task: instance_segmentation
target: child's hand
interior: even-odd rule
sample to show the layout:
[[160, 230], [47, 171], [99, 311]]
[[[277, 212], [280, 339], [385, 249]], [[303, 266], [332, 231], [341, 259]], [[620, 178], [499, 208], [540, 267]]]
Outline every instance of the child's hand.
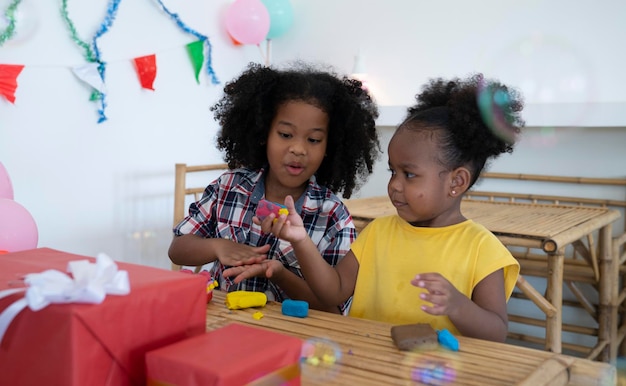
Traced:
[[261, 228], [264, 233], [270, 233], [280, 238], [293, 243], [306, 239], [308, 235], [304, 227], [302, 219], [296, 211], [294, 201], [291, 196], [287, 196], [284, 203], [289, 213], [288, 215], [282, 214], [278, 217], [273, 213], [271, 213], [261, 221], [258, 217], [254, 216], [253, 221], [256, 225], [261, 225]]
[[284, 268], [281, 262], [277, 260], [266, 260], [259, 263], [250, 264], [231, 267], [223, 271], [223, 276], [228, 277], [235, 276], [234, 283], [237, 284], [246, 279], [253, 277], [263, 277], [270, 278], [284, 269]]
[[238, 266], [246, 264], [251, 264], [258, 263], [266, 259], [267, 259], [267, 253], [270, 248], [269, 244], [257, 247], [254, 247], [247, 245], [224, 239], [223, 241], [216, 250], [218, 259], [223, 265], [230, 266]]
[[438, 273], [424, 273], [416, 275], [411, 281], [411, 284], [417, 287], [426, 289], [427, 291], [420, 294], [420, 299], [432, 303], [432, 306], [424, 305], [420, 308], [427, 313], [434, 315], [444, 315], [449, 316], [462, 306], [462, 304], [467, 301], [467, 297], [458, 291], [448, 280]]

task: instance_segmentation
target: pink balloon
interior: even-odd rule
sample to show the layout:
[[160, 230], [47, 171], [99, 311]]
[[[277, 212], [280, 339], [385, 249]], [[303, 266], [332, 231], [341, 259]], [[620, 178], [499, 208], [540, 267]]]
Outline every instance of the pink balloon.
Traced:
[[21, 205], [12, 199], [0, 198], [0, 250], [12, 252], [37, 248], [38, 238], [38, 232], [36, 224], [30, 213]]
[[10, 179], [8, 173], [2, 163], [0, 161], [0, 198], [4, 198], [14, 200], [14, 194], [12, 184]]
[[242, 44], [260, 44], [267, 36], [270, 26], [270, 18], [268, 10], [260, 0], [237, 0], [227, 8], [225, 22], [227, 30], [233, 39]]

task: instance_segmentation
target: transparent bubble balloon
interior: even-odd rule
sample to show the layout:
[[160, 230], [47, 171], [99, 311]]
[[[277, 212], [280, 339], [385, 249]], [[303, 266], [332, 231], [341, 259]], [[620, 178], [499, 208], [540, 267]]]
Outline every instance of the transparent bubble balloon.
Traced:
[[457, 373], [452, 361], [446, 361], [442, 359], [437, 359], [420, 356], [407, 356], [404, 361], [409, 361], [407, 366], [411, 372], [409, 376], [412, 382], [416, 384], [433, 385], [450, 385], [455, 384]]
[[[15, 23], [15, 27], [13, 35], [4, 42], [3, 47], [9, 47], [23, 44], [32, 38], [37, 32], [40, 22], [37, 10], [31, 1], [22, 1], [18, 4], [13, 16]], [[7, 17], [6, 12], [8, 5], [0, 6], [0, 31], [4, 31], [10, 25], [10, 18]]]
[[575, 108], [572, 113], [559, 116], [558, 126], [576, 127], [581, 123], [589, 112], [590, 103], [593, 99], [594, 89], [594, 82], [588, 59], [569, 41], [553, 36], [538, 34], [514, 41], [500, 49], [495, 51], [494, 56], [490, 61], [487, 72], [484, 76], [496, 78], [504, 83], [517, 89], [522, 92], [527, 111], [529, 105], [537, 104], [550, 110], [550, 104], [571, 104], [582, 108]]
[[483, 79], [478, 85], [478, 96], [477, 94], [478, 105], [485, 123], [492, 131], [495, 135], [508, 143], [515, 143], [517, 140], [517, 133], [519, 130], [516, 124], [513, 120], [513, 116], [519, 108], [515, 106], [517, 102], [511, 95], [509, 90], [494, 85]]
[[303, 343], [300, 360], [302, 373], [309, 379], [313, 379], [317, 382], [326, 382], [336, 377], [338, 370], [337, 362], [342, 358], [342, 352], [338, 345], [330, 340], [325, 338], [312, 338]]

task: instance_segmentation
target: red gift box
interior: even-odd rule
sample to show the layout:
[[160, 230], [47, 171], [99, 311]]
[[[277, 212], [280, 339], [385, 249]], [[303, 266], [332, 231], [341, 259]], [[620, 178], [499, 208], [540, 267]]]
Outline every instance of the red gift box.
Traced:
[[[48, 385], [79, 386], [108, 385], [112, 386], [145, 385], [145, 352], [206, 332], [206, 278], [140, 265], [116, 262], [118, 269], [127, 271], [130, 281], [130, 294], [122, 296], [108, 295], [101, 304], [52, 304], [36, 312], [26, 308], [13, 319], [0, 343], [0, 385]], [[0, 255], [0, 290], [19, 287], [21, 278], [26, 274], [37, 273], [50, 269], [66, 272], [69, 261], [88, 260], [92, 263], [95, 259], [46, 248]], [[23, 292], [0, 299], [0, 312], [24, 296]]]
[[241, 324], [233, 323], [207, 333], [146, 353], [146, 359], [148, 386], [166, 385], [171, 386], [233, 386], [250, 384], [252, 382], [257, 385], [300, 385], [300, 376], [299, 361], [301, 354], [302, 340], [291, 336]]

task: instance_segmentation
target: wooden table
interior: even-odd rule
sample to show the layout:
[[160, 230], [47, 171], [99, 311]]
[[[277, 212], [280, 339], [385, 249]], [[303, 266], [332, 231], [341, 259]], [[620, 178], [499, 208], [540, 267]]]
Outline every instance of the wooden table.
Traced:
[[[547, 260], [542, 268], [547, 272], [547, 288], [545, 297], [554, 307], [553, 315], [547, 315], [545, 345], [547, 350], [557, 353], [562, 353], [562, 315], [565, 247], [572, 245], [582, 250], [586, 246], [579, 240], [593, 237], [594, 232], [598, 232], [597, 249], [589, 247], [585, 254], [589, 259], [588, 264], [594, 272], [599, 295], [598, 326], [598, 342], [588, 355], [589, 358], [597, 358], [612, 363], [616, 360], [618, 345], [613, 343], [617, 336], [618, 319], [617, 310], [619, 302], [618, 295], [619, 262], [612, 252], [612, 224], [620, 215], [619, 211], [605, 208], [576, 206], [532, 204], [475, 200], [463, 200], [461, 208], [465, 216], [483, 225], [495, 234], [506, 246], [513, 247], [536, 248], [546, 253]], [[397, 213], [387, 196], [344, 200], [359, 230], [374, 218]], [[523, 274], [526, 266], [520, 259]]]
[[[305, 319], [282, 315], [280, 303], [270, 302], [263, 307], [229, 311], [224, 304], [225, 293], [215, 290], [213, 300], [207, 305], [207, 330], [211, 331], [233, 322], [255, 326], [297, 337], [311, 343], [315, 343], [320, 350], [330, 349], [336, 359], [335, 363], [314, 365], [301, 361], [302, 385], [410, 385], [417, 384], [420, 376], [425, 377], [421, 381], [427, 384], [482, 385], [526, 385], [530, 386], [551, 385], [616, 385], [616, 368], [609, 364], [516, 346], [462, 337], [458, 337], [460, 348], [457, 353], [443, 348], [419, 353], [399, 351], [391, 340], [389, 324], [311, 310]], [[253, 314], [260, 311], [264, 316], [258, 320], [253, 318]]]

